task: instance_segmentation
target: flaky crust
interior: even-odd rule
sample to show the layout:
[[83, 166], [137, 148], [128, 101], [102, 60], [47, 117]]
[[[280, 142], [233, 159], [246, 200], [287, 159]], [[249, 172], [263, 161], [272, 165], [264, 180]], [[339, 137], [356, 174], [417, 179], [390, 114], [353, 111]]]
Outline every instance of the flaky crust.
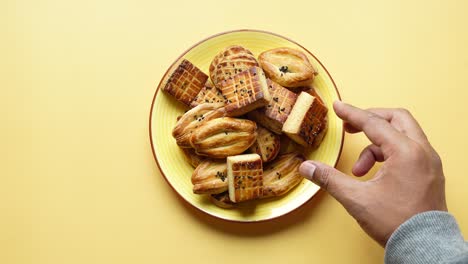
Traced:
[[215, 56], [210, 66], [209, 70], [211, 79], [216, 86], [222, 81], [254, 66], [258, 66], [258, 62], [253, 55], [249, 50], [241, 46], [237, 45], [227, 47]]
[[227, 166], [225, 160], [213, 160], [207, 159], [199, 164], [194, 171], [192, 175], [191, 179], [193, 186], [193, 192], [196, 194], [216, 194], [224, 192], [228, 190], [227, 173]]
[[223, 158], [241, 153], [248, 149], [255, 141], [257, 136], [256, 128], [256, 123], [249, 120], [226, 117], [212, 119], [202, 125], [193, 132], [190, 138], [190, 144], [195, 150], [197, 154], [214, 158]]
[[264, 70], [268, 78], [269, 78], [281, 85], [287, 87], [293, 87], [306, 86], [313, 82], [316, 71], [304, 53], [298, 50], [284, 47], [285, 48], [278, 48], [266, 51], [259, 55], [259, 64]]
[[228, 192], [224, 192], [219, 194], [214, 194], [210, 195], [210, 198], [213, 203], [220, 208], [229, 209], [234, 207], [234, 203], [230, 201], [229, 194]]
[[172, 132], [173, 137], [176, 139], [176, 144], [183, 148], [190, 148], [190, 137], [193, 131], [200, 126], [206, 122], [213, 119], [221, 117], [225, 115], [225, 110], [226, 109], [222, 108], [223, 104], [201, 104], [196, 107], [190, 110], [183, 115], [177, 122]]
[[271, 132], [267, 129], [258, 125], [257, 132], [257, 138], [254, 144], [249, 148], [253, 153], [257, 153], [261, 157], [263, 162], [268, 162], [275, 159], [280, 149], [280, 137], [277, 135]]
[[220, 90], [214, 86], [210, 79], [208, 79], [205, 85], [191, 103], [190, 106], [191, 108], [195, 107], [200, 104], [207, 103], [219, 103], [224, 105], [224, 99], [221, 90]]
[[263, 196], [264, 198], [268, 197], [279, 196], [283, 195], [288, 192], [294, 187], [302, 181], [303, 177], [299, 173], [299, 167], [305, 159], [300, 153], [294, 152], [296, 153], [285, 154], [280, 156], [274, 161], [265, 167], [263, 177]]
[[204, 85], [208, 79], [207, 75], [189, 61], [185, 59], [181, 59], [173, 65], [163, 80], [162, 85], [164, 91], [171, 95], [177, 100], [186, 105], [189, 106], [192, 101], [197, 95]]
[[180, 148], [184, 155], [184, 156], [188, 162], [192, 165], [192, 167], [196, 168], [205, 158], [196, 154], [194, 150], [191, 148]]
[[297, 95], [285, 88], [271, 80], [267, 78], [267, 83], [270, 94], [271, 99], [267, 106], [259, 108], [255, 110], [248, 113], [248, 117], [253, 120], [277, 134], [282, 134], [282, 127], [288, 116], [291, 110], [297, 99]]
[[226, 101], [226, 111], [228, 116], [239, 116], [249, 112], [257, 108], [267, 105], [271, 98], [264, 72], [260, 67], [253, 67], [252, 68], [237, 74], [225, 81], [221, 82], [220, 88]]

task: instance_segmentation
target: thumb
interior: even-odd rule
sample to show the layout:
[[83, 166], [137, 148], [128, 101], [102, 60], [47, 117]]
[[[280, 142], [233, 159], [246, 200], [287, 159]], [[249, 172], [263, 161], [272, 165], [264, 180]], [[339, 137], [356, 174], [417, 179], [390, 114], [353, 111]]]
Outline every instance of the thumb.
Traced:
[[362, 183], [358, 181], [330, 166], [316, 161], [309, 160], [302, 163], [299, 169], [299, 171], [302, 176], [318, 185], [327, 191], [346, 208], [353, 206], [355, 202], [352, 200], [356, 197], [355, 193], [361, 190]]

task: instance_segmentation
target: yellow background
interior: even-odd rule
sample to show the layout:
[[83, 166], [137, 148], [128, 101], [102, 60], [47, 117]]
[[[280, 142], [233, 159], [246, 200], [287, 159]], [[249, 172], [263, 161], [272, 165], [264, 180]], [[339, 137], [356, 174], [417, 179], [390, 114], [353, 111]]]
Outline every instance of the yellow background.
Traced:
[[[42, 1], [2, 0], [0, 4], [0, 163], [0, 263], [217, 263], [382, 263], [383, 250], [364, 233], [340, 205], [324, 192], [295, 212], [273, 221], [253, 224], [228, 223], [207, 216], [181, 201], [160, 175], [151, 152], [148, 131], [149, 109], [156, 85], [174, 59], [192, 44], [214, 33], [239, 28], [252, 28], [273, 31], [297, 41], [316, 55], [331, 73], [345, 101], [364, 107], [379, 106], [408, 108], [414, 113], [443, 159], [447, 183], [446, 189], [449, 209], [457, 218], [464, 235], [468, 237], [468, 213], [466, 209], [468, 177], [466, 171], [468, 117], [468, 34], [467, 1], [280, 1], [140, 1]], [[338, 168], [348, 173], [367, 140], [361, 135], [347, 135]]]

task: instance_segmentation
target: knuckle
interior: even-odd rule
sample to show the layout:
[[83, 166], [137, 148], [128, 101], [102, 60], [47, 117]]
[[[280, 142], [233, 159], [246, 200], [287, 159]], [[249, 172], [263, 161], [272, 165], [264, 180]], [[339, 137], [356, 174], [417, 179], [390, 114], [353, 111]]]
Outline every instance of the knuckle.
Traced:
[[396, 111], [397, 112], [400, 114], [405, 115], [411, 115], [410, 111], [405, 108], [397, 108]]
[[381, 117], [373, 113], [368, 113], [367, 122], [366, 120], [365, 126], [372, 127], [378, 126], [383, 120]]
[[317, 175], [316, 181], [319, 183], [320, 187], [324, 188], [325, 190], [329, 190], [330, 185], [331, 171], [327, 169], [321, 169]]

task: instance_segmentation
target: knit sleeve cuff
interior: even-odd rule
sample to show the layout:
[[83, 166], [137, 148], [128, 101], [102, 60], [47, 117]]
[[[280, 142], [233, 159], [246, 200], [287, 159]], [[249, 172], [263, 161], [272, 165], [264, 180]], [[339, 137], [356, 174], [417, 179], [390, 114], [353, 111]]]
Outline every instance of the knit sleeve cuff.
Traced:
[[385, 251], [385, 263], [390, 264], [408, 263], [413, 264], [441, 263], [460, 254], [467, 251], [467, 249], [455, 219], [452, 215], [446, 212], [438, 211], [428, 211], [414, 216], [399, 226], [395, 232], [391, 236], [387, 243]]

